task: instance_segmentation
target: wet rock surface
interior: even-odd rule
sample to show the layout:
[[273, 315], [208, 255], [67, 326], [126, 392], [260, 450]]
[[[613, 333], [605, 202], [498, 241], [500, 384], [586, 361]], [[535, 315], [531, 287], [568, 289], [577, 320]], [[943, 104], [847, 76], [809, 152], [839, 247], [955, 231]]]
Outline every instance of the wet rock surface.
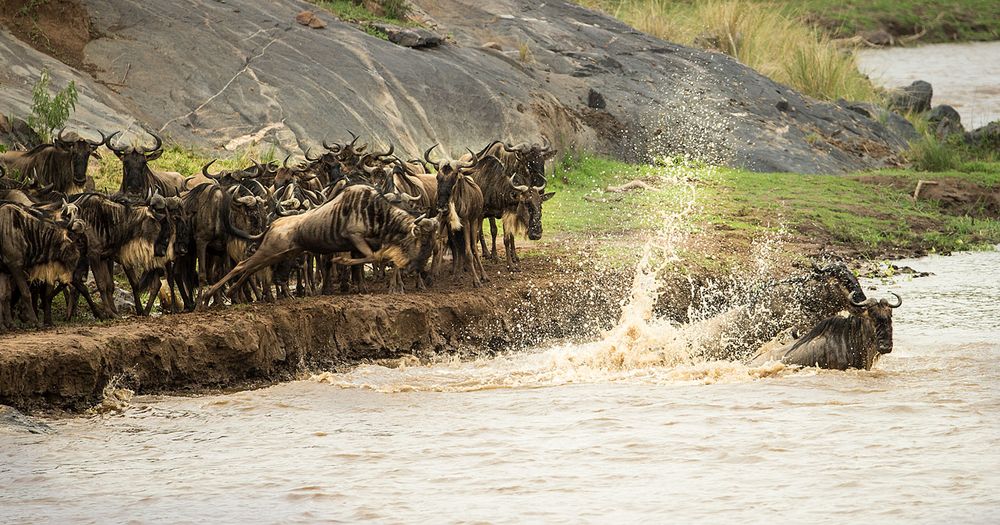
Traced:
[[[53, 71], [55, 86], [76, 79], [82, 95], [73, 121], [113, 129], [139, 121], [186, 145], [235, 149], [259, 138], [296, 154], [324, 139], [346, 139], [346, 128], [394, 144], [411, 155], [438, 141], [454, 152], [494, 139], [537, 140], [546, 135], [559, 147], [591, 150], [631, 161], [664, 154], [687, 154], [712, 162], [763, 171], [840, 172], [894, 164], [906, 141], [876, 120], [838, 106], [807, 98], [754, 72], [725, 55], [678, 46], [638, 32], [605, 15], [564, 2], [417, 0], [435, 34], [449, 34], [453, 43], [417, 50], [381, 40], [318, 10], [315, 15], [329, 23], [321, 32], [299, 24], [295, 15], [316, 7], [300, 1], [196, 0], [190, 4], [128, 0], [84, 0], [91, 36], [84, 49], [82, 69], [73, 69], [29, 47], [6, 31], [0, 31], [0, 58], [9, 66], [0, 72], [0, 112], [24, 115], [30, 106], [30, 88], [43, 65]], [[591, 89], [604, 96], [606, 108], [589, 107]]]

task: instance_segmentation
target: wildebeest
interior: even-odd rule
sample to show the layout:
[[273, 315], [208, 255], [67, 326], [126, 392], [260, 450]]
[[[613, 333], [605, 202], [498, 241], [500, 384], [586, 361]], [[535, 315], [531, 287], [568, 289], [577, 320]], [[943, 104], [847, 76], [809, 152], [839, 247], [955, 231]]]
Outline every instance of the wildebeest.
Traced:
[[140, 145], [125, 145], [119, 146], [114, 144], [115, 140], [122, 132], [118, 131], [107, 138], [106, 145], [122, 161], [123, 176], [119, 192], [126, 195], [139, 196], [145, 196], [151, 191], [158, 191], [161, 195], [170, 196], [175, 195], [184, 189], [185, 178], [177, 172], [154, 171], [147, 165], [161, 156], [163, 152], [161, 138], [155, 134], [150, 133], [154, 140], [153, 148], [146, 148]]
[[432, 237], [437, 229], [437, 219], [414, 218], [404, 211], [391, 205], [375, 188], [355, 184], [347, 188], [333, 200], [302, 214], [277, 219], [262, 236], [261, 242], [255, 253], [237, 266], [205, 293], [206, 299], [216, 293], [229, 282], [237, 279], [233, 289], [237, 289], [257, 271], [297, 256], [306, 251], [316, 254], [330, 254], [340, 252], [357, 252], [362, 255], [361, 259], [337, 261], [349, 265], [362, 264], [380, 261], [392, 261], [397, 272], [421, 270], [431, 252]]
[[[497, 234], [496, 219], [501, 219], [504, 226], [504, 243], [508, 268], [513, 271], [519, 271], [519, 258], [516, 252], [515, 235], [525, 235], [533, 241], [542, 237], [542, 203], [554, 196], [554, 193], [543, 193], [546, 183], [544, 172], [544, 161], [555, 153], [546, 143], [542, 146], [512, 146], [496, 140], [474, 156], [482, 160], [473, 176], [482, 190], [484, 198], [484, 217], [490, 219], [490, 229], [492, 240], [491, 260], [497, 258], [496, 238]], [[481, 236], [482, 249], [486, 251], [485, 237]]]
[[97, 156], [96, 149], [107, 141], [103, 132], [98, 131], [102, 139], [98, 141], [87, 139], [75, 132], [67, 133], [61, 129], [51, 144], [43, 144], [27, 151], [12, 151], [0, 153], [0, 163], [12, 174], [16, 173], [21, 180], [31, 177], [42, 187], [50, 185], [52, 190], [68, 195], [83, 192], [87, 184], [87, 167], [91, 156]]
[[118, 314], [113, 298], [114, 286], [112, 265], [116, 262], [121, 265], [131, 285], [137, 313], [145, 313], [141, 303], [139, 281], [148, 271], [160, 268], [163, 260], [172, 249], [172, 236], [165, 199], [157, 196], [151, 204], [136, 205], [97, 193], [86, 193], [73, 196], [70, 200], [79, 208], [80, 217], [85, 221], [91, 267], [105, 311], [111, 314]]
[[473, 153], [472, 160], [463, 162], [454, 160], [436, 161], [430, 160], [430, 152], [438, 146], [436, 144], [424, 152], [424, 159], [435, 167], [437, 184], [437, 206], [438, 218], [447, 231], [453, 259], [453, 270], [462, 267], [472, 273], [474, 287], [479, 287], [486, 276], [478, 251], [478, 240], [483, 220], [483, 192], [467, 171], [476, 165], [479, 160]]
[[66, 226], [41, 217], [40, 213], [19, 205], [0, 203], [0, 259], [0, 273], [8, 274], [13, 287], [19, 294], [24, 313], [32, 325], [38, 327], [38, 319], [34, 309], [30, 284], [36, 282], [52, 285], [72, 282], [74, 270], [81, 256], [79, 245], [73, 234], [83, 234], [84, 224], [78, 220], [71, 220]]
[[851, 306], [845, 311], [821, 321], [806, 334], [790, 342], [783, 343], [777, 339], [767, 344], [747, 363], [754, 367], [772, 361], [778, 361], [786, 364], [843, 370], [851, 368], [869, 370], [881, 355], [889, 353], [893, 350], [892, 310], [903, 303], [897, 294], [893, 293], [897, 301], [893, 304], [884, 299], [880, 300], [869, 298], [862, 301], [851, 300]]

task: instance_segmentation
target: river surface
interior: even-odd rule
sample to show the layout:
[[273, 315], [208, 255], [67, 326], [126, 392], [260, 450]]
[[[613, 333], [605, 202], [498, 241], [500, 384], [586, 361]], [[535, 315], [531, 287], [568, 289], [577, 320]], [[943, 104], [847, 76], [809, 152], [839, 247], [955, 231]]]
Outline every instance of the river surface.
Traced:
[[621, 325], [597, 342], [559, 345], [505, 357], [424, 364], [402, 360], [390, 367], [372, 364], [254, 391], [199, 397], [136, 396], [123, 412], [46, 421], [54, 432], [38, 435], [0, 429], [0, 523], [305, 523], [362, 521], [444, 523], [706, 522], [711, 523], [998, 523], [1000, 501], [1000, 251], [902, 261], [935, 276], [912, 279], [905, 275], [869, 294], [882, 297], [891, 288], [905, 298], [895, 315], [895, 349], [870, 372], [797, 370], [776, 365], [753, 369], [734, 363], [698, 363], [669, 349], [684, 333], [643, 317], [643, 304], [626, 306]]
[[988, 42], [934, 44], [915, 47], [899, 47], [860, 50], [858, 54], [860, 69], [867, 74], [879, 85], [892, 88], [906, 86], [916, 80], [924, 80], [930, 82], [933, 88], [932, 105], [949, 104], [957, 109], [965, 127], [971, 130], [1000, 118], [1000, 41]]

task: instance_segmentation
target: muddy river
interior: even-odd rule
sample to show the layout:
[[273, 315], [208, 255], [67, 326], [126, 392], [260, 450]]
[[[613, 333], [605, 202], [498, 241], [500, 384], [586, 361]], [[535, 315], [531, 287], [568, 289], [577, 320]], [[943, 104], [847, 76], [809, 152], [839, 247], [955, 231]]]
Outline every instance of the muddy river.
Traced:
[[360, 367], [255, 391], [204, 397], [135, 397], [123, 412], [46, 421], [53, 431], [42, 435], [0, 428], [0, 523], [172, 523], [465, 522], [637, 522], [996, 523], [1000, 502], [1000, 292], [1000, 251], [902, 262], [935, 275], [916, 279], [902, 276], [870, 293], [899, 292], [905, 300], [895, 317], [896, 348], [870, 372], [837, 372], [696, 362], [678, 350], [685, 331], [650, 318], [641, 292], [627, 305], [621, 325], [597, 342], [556, 345], [506, 357], [419, 363], [408, 360]]
[[935, 44], [908, 48], [900, 47], [860, 50], [859, 55], [859, 67], [879, 85], [886, 87], [899, 87], [908, 85], [917, 79], [931, 82], [934, 91], [932, 105], [946, 104], [954, 106], [958, 111], [966, 128], [973, 129], [1000, 118], [1000, 41], [985, 42]]

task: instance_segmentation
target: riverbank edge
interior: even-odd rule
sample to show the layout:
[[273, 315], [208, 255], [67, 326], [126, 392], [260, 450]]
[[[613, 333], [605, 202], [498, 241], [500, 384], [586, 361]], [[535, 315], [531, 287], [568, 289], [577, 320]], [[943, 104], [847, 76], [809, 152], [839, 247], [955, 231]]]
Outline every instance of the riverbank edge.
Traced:
[[91, 408], [120, 388], [143, 394], [195, 394], [223, 390], [256, 388], [302, 377], [311, 371], [329, 370], [370, 360], [413, 354], [426, 355], [471, 350], [482, 352], [521, 348], [548, 339], [596, 332], [595, 318], [607, 323], [617, 315], [621, 286], [606, 287], [598, 300], [581, 300], [595, 285], [569, 275], [555, 278], [541, 264], [519, 274], [501, 275], [483, 288], [395, 294], [385, 293], [338, 295], [287, 300], [271, 304], [241, 305], [215, 310], [149, 318], [129, 318], [114, 323], [70, 326], [35, 332], [22, 332], [0, 336], [0, 403], [27, 412], [78, 412]]

